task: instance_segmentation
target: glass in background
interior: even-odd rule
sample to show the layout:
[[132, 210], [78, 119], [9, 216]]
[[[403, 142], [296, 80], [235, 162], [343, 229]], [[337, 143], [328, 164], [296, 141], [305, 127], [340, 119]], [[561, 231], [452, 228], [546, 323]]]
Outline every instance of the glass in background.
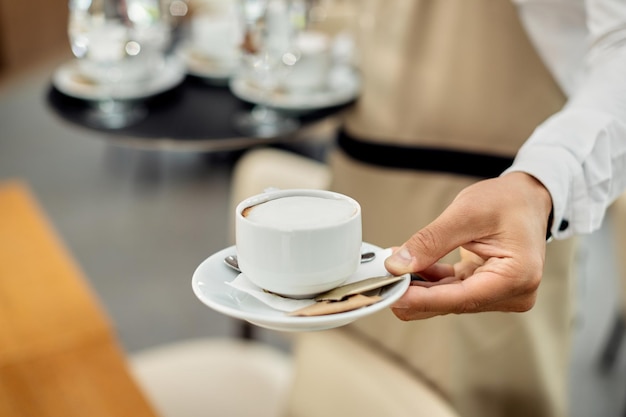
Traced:
[[180, 49], [187, 66], [187, 72], [191, 75], [199, 77], [213, 84], [226, 85], [230, 76], [238, 69], [240, 57], [240, 47], [243, 36], [243, 31], [237, 7], [237, 0], [190, 0], [189, 4], [191, 12], [187, 29], [185, 45]]
[[301, 2], [296, 0], [240, 0], [239, 5], [244, 25], [244, 36], [241, 48], [242, 57], [239, 75], [244, 77], [250, 85], [259, 90], [259, 99], [256, 104], [249, 112], [237, 115], [234, 126], [245, 135], [253, 137], [276, 137], [294, 132], [299, 126], [298, 120], [271, 107], [271, 95], [276, 93], [283, 80], [300, 57], [300, 53], [292, 42], [304, 27], [306, 18], [300, 6]]
[[359, 11], [367, 7], [368, 0], [302, 0], [309, 3], [307, 22], [307, 31], [324, 34], [328, 37], [331, 45], [331, 52], [334, 66], [350, 66], [354, 68], [358, 68], [358, 51], [357, 38], [358, 28], [360, 24], [359, 17]]
[[80, 74], [85, 80], [101, 87], [101, 97], [93, 102], [93, 109], [87, 116], [87, 122], [93, 126], [105, 128], [121, 128], [137, 122], [147, 115], [141, 100], [127, 99], [135, 89], [140, 97], [141, 89], [164, 70], [167, 55], [171, 50], [173, 38], [172, 26], [174, 22], [171, 11], [181, 6], [179, 2], [152, 0], [70, 0], [68, 31], [72, 52], [77, 59]]

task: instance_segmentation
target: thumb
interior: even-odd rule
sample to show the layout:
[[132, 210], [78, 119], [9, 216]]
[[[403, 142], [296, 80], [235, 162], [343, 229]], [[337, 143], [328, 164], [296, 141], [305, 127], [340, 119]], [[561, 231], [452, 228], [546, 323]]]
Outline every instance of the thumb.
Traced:
[[[385, 261], [385, 266], [388, 271], [395, 275], [401, 275], [407, 273], [422, 271], [434, 264], [450, 252], [468, 241], [469, 236], [463, 236], [463, 231], [468, 232], [461, 226], [458, 218], [448, 212], [444, 212], [440, 217], [424, 228], [420, 230], [412, 236]], [[456, 222], [452, 220], [456, 218]]]
[[478, 182], [462, 190], [451, 203], [436, 219], [413, 235], [396, 251], [385, 261], [385, 266], [391, 274], [397, 275], [414, 272], [421, 272], [438, 261], [453, 250], [467, 243], [472, 242], [475, 238], [487, 236], [494, 232], [494, 227], [498, 213], [506, 212], [508, 207], [501, 208], [493, 203], [499, 199], [493, 196], [496, 192], [500, 193], [503, 187], [500, 183], [502, 179], [492, 179]]

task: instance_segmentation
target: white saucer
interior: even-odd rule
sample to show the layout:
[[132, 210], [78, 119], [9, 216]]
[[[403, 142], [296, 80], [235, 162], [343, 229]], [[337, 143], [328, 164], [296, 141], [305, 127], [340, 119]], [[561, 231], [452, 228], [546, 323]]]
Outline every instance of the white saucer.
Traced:
[[[327, 88], [306, 93], [278, 90], [270, 93], [267, 103], [270, 107], [284, 111], [305, 112], [346, 104], [358, 97], [361, 89], [361, 77], [359, 71], [350, 66], [345, 65], [332, 69]], [[229, 86], [233, 94], [240, 99], [251, 103], [258, 104], [263, 100], [263, 92], [253, 83], [239, 75], [235, 75], [230, 81]]]
[[[162, 71], [152, 78], [145, 81], [129, 82], [124, 84], [118, 83], [113, 90], [113, 98], [119, 100], [129, 100], [146, 98], [169, 90], [177, 86], [183, 81], [186, 74], [184, 65], [180, 60], [171, 58], [166, 61]], [[81, 74], [78, 69], [77, 60], [72, 60], [60, 66], [53, 75], [52, 84], [61, 92], [72, 97], [87, 100], [101, 100], [107, 98], [110, 93], [109, 89]]]
[[[388, 307], [404, 294], [410, 283], [410, 274], [405, 275], [404, 279], [386, 287], [381, 292], [382, 300], [372, 305], [348, 312], [322, 316], [304, 317], [289, 316], [285, 313], [272, 308], [250, 295], [234, 288], [225, 283], [234, 280], [238, 274], [224, 264], [224, 258], [229, 255], [236, 255], [236, 246], [231, 246], [212, 255], [200, 264], [194, 273], [192, 279], [192, 288], [195, 295], [207, 306], [219, 312], [229, 316], [247, 321], [258, 326], [274, 330], [291, 332], [302, 331], [314, 331], [328, 329], [342, 326]], [[372, 244], [363, 243], [363, 251], [376, 251], [381, 249]]]
[[183, 46], [180, 50], [181, 59], [185, 62], [187, 74], [213, 81], [220, 82], [225, 84], [228, 80], [237, 70], [239, 66], [239, 58], [226, 61], [219, 61], [207, 56], [200, 51], [189, 46]]

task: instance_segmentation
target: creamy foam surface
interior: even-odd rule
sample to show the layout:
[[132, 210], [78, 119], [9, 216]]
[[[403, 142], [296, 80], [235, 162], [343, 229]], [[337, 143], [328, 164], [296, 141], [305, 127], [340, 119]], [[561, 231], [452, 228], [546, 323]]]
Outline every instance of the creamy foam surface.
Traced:
[[268, 201], [245, 209], [243, 213], [244, 217], [253, 222], [281, 229], [305, 229], [331, 226], [346, 220], [355, 215], [357, 209], [352, 202], [340, 199], [334, 199], [306, 196], [289, 196]]

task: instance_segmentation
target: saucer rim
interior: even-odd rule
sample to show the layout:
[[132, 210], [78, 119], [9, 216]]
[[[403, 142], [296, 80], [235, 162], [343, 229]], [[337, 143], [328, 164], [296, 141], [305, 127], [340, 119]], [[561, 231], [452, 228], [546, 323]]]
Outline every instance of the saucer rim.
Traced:
[[[351, 65], [339, 65], [334, 69], [339, 70], [347, 70], [351, 79], [349, 87], [341, 88], [335, 88], [327, 87], [326, 89], [313, 92], [311, 94], [294, 92], [282, 94], [280, 99], [270, 98], [267, 102], [268, 106], [277, 110], [303, 112], [313, 111], [336, 106], [344, 105], [358, 98], [362, 87], [362, 79], [359, 69]], [[236, 97], [248, 103], [257, 104], [261, 102], [254, 88], [250, 88], [250, 82], [240, 72], [231, 77], [228, 84], [231, 91]]]
[[[185, 66], [179, 59], [172, 57], [168, 57], [165, 61], [164, 69], [142, 89], [135, 88], [124, 90], [113, 97], [116, 100], [133, 100], [149, 98], [175, 88], [183, 82], [186, 75]], [[78, 87], [78, 83], [72, 82], [71, 78], [78, 70], [78, 59], [72, 59], [59, 66], [54, 72], [52, 78], [52, 83], [57, 90], [66, 95], [75, 98], [91, 101], [105, 100], [106, 96], [97, 86], [92, 87], [82, 85]]]
[[184, 63], [186, 73], [195, 77], [216, 81], [220, 81], [227, 82], [237, 72], [238, 68], [239, 59], [235, 59], [231, 61], [224, 61], [224, 66], [219, 70], [210, 70], [207, 66], [195, 65], [200, 60], [194, 60], [191, 55], [194, 51], [202, 55], [202, 51], [190, 45], [182, 45], [179, 50], [178, 53]]
[[[222, 264], [225, 272], [223, 276], [228, 280], [232, 281], [237, 277], [237, 273], [223, 264], [223, 257], [237, 253], [234, 245], [216, 252], [201, 262], [194, 272], [192, 278], [192, 289], [196, 297], [209, 308], [228, 316], [243, 320], [258, 326], [279, 331], [311, 331], [324, 330], [339, 327], [350, 323], [358, 319], [379, 311], [387, 307], [397, 300], [406, 290], [410, 284], [410, 274], [404, 274], [404, 279], [392, 284], [382, 292], [383, 299], [377, 303], [355, 310], [329, 315], [307, 317], [289, 316], [284, 313], [267, 306], [252, 296], [235, 289], [223, 282], [223, 291], [219, 295], [240, 296], [240, 302], [252, 301], [256, 308], [260, 308], [272, 314], [264, 316], [252, 311], [247, 311], [233, 306], [237, 301], [233, 300], [233, 305], [218, 301], [218, 297], [209, 297], [202, 287], [203, 281], [210, 280], [215, 281], [222, 278], [209, 278], [202, 276], [210, 265], [216, 264], [213, 268], [217, 268], [217, 262]], [[383, 248], [363, 242], [363, 250], [370, 251], [377, 251]]]

